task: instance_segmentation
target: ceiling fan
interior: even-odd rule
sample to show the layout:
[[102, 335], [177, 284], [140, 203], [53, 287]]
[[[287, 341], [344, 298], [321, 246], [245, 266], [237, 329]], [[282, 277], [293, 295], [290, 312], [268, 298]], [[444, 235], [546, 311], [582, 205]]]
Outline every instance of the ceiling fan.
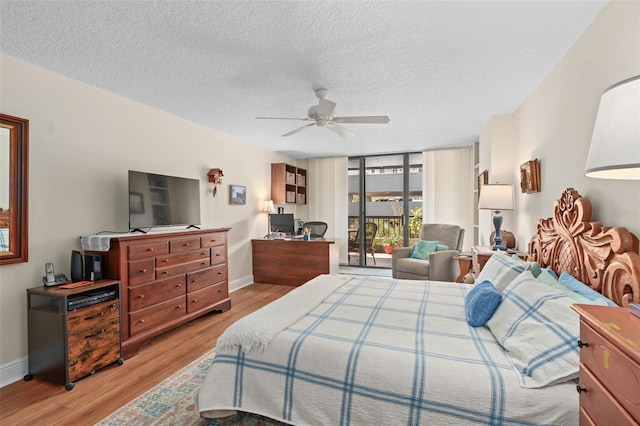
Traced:
[[265, 117], [256, 117], [256, 119], [296, 120], [305, 121], [312, 121], [312, 123], [307, 124], [282, 135], [282, 137], [290, 136], [312, 126], [324, 127], [343, 137], [351, 137], [356, 135], [348, 129], [337, 123], [379, 124], [387, 124], [390, 120], [388, 116], [362, 116], [340, 117], [334, 116], [334, 111], [337, 104], [325, 98], [329, 93], [327, 89], [316, 89], [315, 93], [319, 100], [318, 105], [311, 106], [308, 110], [308, 117], [304, 118]]

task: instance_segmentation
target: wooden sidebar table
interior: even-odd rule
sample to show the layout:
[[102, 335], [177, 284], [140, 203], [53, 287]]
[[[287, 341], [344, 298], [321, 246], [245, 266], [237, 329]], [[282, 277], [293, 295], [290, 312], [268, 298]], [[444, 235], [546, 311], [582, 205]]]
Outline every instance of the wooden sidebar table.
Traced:
[[338, 273], [338, 247], [333, 239], [317, 239], [306, 241], [299, 239], [253, 239], [252, 244], [252, 258], [254, 282], [259, 283], [277, 284], [295, 286], [299, 286], [321, 274], [333, 274]]
[[[496, 251], [491, 249], [491, 247], [487, 246], [472, 246], [473, 260], [473, 272], [476, 277], [481, 271], [486, 263], [492, 255], [496, 253]], [[524, 253], [519, 252], [510, 249], [505, 252], [510, 256], [515, 254], [522, 259], [525, 260], [527, 255]]]
[[[470, 273], [472, 273], [472, 266], [473, 258], [471, 255], [467, 255], [461, 254], [452, 258], [458, 261], [459, 265], [460, 272], [456, 280], [457, 283], [461, 283], [464, 282], [464, 278]], [[470, 283], [474, 283], [472, 279]]]

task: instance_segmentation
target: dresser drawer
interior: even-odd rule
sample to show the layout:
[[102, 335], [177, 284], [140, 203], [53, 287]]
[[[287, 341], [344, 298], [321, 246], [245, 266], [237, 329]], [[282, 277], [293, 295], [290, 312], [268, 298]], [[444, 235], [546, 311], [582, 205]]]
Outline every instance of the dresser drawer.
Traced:
[[636, 420], [640, 423], [640, 366], [607, 341], [587, 324], [581, 321], [580, 340], [589, 344], [580, 348], [580, 360], [602, 384]]
[[185, 263], [165, 268], [159, 269], [156, 272], [156, 278], [159, 279], [175, 275], [182, 274], [209, 266], [210, 262], [209, 256], [207, 257], [187, 263]]
[[129, 289], [129, 311], [136, 311], [160, 302], [180, 296], [185, 294], [186, 290], [185, 282], [185, 275], [180, 275], [161, 280], [155, 281], [149, 284], [135, 287]]
[[634, 420], [627, 412], [594, 376], [590, 370], [581, 364], [580, 372], [579, 385], [587, 390], [580, 393], [580, 405], [596, 425], [631, 425], [635, 424]]
[[148, 259], [133, 261], [128, 262], [128, 275], [129, 279], [128, 286], [134, 286], [146, 283], [155, 280], [155, 258], [150, 258]]
[[221, 282], [226, 281], [226, 265], [218, 265], [191, 273], [187, 275], [187, 292], [190, 293], [207, 286]]
[[169, 253], [169, 246], [167, 241], [163, 241], [161, 242], [151, 242], [142, 244], [132, 245], [128, 246], [128, 260], [134, 260], [160, 255]]
[[226, 246], [217, 246], [211, 248], [211, 265], [215, 265], [219, 264], [226, 263]]
[[68, 336], [69, 381], [72, 382], [75, 380], [88, 375], [98, 369], [115, 362], [121, 357], [120, 352], [120, 333], [119, 318], [101, 323], [94, 327]]
[[210, 256], [210, 248], [202, 248], [197, 250], [187, 252], [180, 254], [174, 254], [164, 255], [156, 257], [156, 268], [158, 269], [175, 266], [180, 264], [192, 262], [201, 259], [208, 259]]
[[129, 313], [129, 322], [130, 334], [132, 336], [145, 330], [154, 328], [174, 319], [178, 319], [186, 314], [185, 300], [185, 296], [180, 296], [135, 312]]
[[108, 320], [119, 319], [119, 300], [113, 300], [104, 302], [74, 311], [69, 312], [67, 318], [67, 332], [71, 334], [93, 327], [100, 323]]
[[187, 295], [187, 310], [189, 314], [208, 307], [218, 302], [228, 298], [228, 289], [225, 282], [203, 288]]
[[201, 237], [201, 247], [207, 247], [222, 246], [226, 245], [227, 237], [226, 233], [212, 233], [214, 234], [209, 234]]
[[170, 253], [177, 253], [197, 249], [201, 247], [200, 242], [200, 237], [193, 238], [184, 239], [176, 240], [172, 240], [169, 242], [170, 246]]

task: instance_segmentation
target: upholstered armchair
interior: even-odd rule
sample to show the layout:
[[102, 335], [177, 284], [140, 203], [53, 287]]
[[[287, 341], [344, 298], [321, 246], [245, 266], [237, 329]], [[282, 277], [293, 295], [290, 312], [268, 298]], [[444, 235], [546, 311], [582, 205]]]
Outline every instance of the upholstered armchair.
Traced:
[[411, 247], [395, 248], [392, 253], [392, 278], [454, 282], [459, 272], [458, 262], [453, 259], [462, 249], [465, 230], [457, 225], [437, 224], [424, 224], [420, 232], [419, 239], [429, 241], [437, 241], [441, 245], [447, 246], [449, 250], [436, 251], [428, 254], [428, 260], [410, 257]]

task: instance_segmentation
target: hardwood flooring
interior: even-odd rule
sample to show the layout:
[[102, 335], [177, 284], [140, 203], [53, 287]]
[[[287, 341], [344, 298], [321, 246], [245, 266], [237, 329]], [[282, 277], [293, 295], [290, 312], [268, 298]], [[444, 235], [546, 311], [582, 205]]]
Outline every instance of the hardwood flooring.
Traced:
[[65, 391], [63, 385], [46, 381], [35, 377], [30, 382], [18, 381], [0, 389], [0, 425], [92, 425], [171, 375], [216, 346], [217, 339], [230, 324], [287, 293], [296, 287], [264, 284], [254, 284], [231, 293], [232, 307], [228, 312], [208, 314], [155, 338], [136, 355], [125, 360], [122, 366], [112, 365], [100, 370], [94, 375], [77, 381], [73, 390]]

